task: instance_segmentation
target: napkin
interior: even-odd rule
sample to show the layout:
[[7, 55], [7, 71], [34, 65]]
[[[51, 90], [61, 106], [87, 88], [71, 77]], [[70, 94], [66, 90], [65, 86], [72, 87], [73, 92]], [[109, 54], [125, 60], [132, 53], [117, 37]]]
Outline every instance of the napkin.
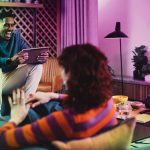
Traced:
[[148, 114], [139, 114], [136, 116], [137, 122], [144, 123], [149, 122], [150, 120], [150, 115]]

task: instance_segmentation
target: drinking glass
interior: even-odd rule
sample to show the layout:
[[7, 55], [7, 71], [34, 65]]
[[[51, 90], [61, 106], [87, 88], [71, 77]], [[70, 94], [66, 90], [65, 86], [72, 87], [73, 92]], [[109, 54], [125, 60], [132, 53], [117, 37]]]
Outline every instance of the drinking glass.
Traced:
[[126, 119], [131, 117], [131, 114], [132, 108], [129, 102], [125, 102], [127, 103], [121, 103], [117, 104], [116, 108], [117, 112], [117, 117], [122, 119]]

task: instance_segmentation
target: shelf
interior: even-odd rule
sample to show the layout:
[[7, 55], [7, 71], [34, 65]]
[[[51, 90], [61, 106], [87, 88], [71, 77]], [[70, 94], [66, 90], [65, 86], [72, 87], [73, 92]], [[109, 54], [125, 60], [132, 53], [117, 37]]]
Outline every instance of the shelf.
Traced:
[[31, 8], [43, 8], [43, 4], [38, 4], [30, 3], [26, 3], [12, 2], [0, 2], [0, 7], [15, 7], [19, 8], [17, 7]]

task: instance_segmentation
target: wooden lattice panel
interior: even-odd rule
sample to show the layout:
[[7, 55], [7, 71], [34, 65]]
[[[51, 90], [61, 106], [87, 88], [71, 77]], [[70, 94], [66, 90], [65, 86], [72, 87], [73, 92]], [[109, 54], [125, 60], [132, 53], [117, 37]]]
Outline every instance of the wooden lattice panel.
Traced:
[[28, 8], [29, 9], [24, 8], [22, 9], [16, 8], [18, 9], [15, 9], [14, 13], [16, 16], [15, 20], [16, 24], [16, 28], [20, 28], [21, 29], [21, 33], [25, 40], [30, 46], [31, 47], [35, 46], [32, 44], [34, 43], [33, 39], [34, 35], [33, 30], [34, 26], [33, 25], [33, 10]]
[[52, 57], [56, 57], [57, 56], [57, 52], [58, 40], [57, 42], [58, 36], [57, 31], [58, 27], [57, 22], [57, 1], [60, 1], [58, 0], [41, 0], [41, 4], [42, 3], [44, 7], [42, 8], [27, 8], [5, 7], [0, 7], [0, 11], [2, 11], [4, 9], [8, 11], [9, 10], [11, 10], [16, 16], [15, 18], [16, 28], [19, 28], [23, 37], [30, 47], [43, 47], [47, 46], [50, 47], [50, 54]]
[[57, 10], [56, 12], [57, 4], [57, 0], [43, 0], [42, 2], [44, 6], [44, 8], [42, 9], [38, 9], [37, 12], [37, 16], [36, 14], [37, 19], [36, 23], [37, 27], [37, 37], [36, 35], [37, 46], [41, 47], [42, 46], [49, 46], [50, 48], [50, 55], [55, 57], [56, 55], [57, 57]]

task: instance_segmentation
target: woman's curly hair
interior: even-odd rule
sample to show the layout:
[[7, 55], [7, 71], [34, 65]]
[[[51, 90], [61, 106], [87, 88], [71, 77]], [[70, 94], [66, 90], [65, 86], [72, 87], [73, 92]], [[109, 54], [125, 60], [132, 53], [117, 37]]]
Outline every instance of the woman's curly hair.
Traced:
[[109, 100], [112, 95], [111, 84], [111, 76], [108, 70], [107, 63], [107, 59], [105, 55], [97, 48], [94, 46], [90, 44], [83, 44], [81, 45], [75, 45], [65, 48], [62, 53], [59, 57], [59, 64], [64, 68], [65, 72], [69, 76], [67, 82], [69, 96], [67, 100], [66, 100], [64, 104], [69, 108], [72, 108], [79, 112], [84, 112], [92, 108], [95, 108], [99, 106], [103, 103]]

